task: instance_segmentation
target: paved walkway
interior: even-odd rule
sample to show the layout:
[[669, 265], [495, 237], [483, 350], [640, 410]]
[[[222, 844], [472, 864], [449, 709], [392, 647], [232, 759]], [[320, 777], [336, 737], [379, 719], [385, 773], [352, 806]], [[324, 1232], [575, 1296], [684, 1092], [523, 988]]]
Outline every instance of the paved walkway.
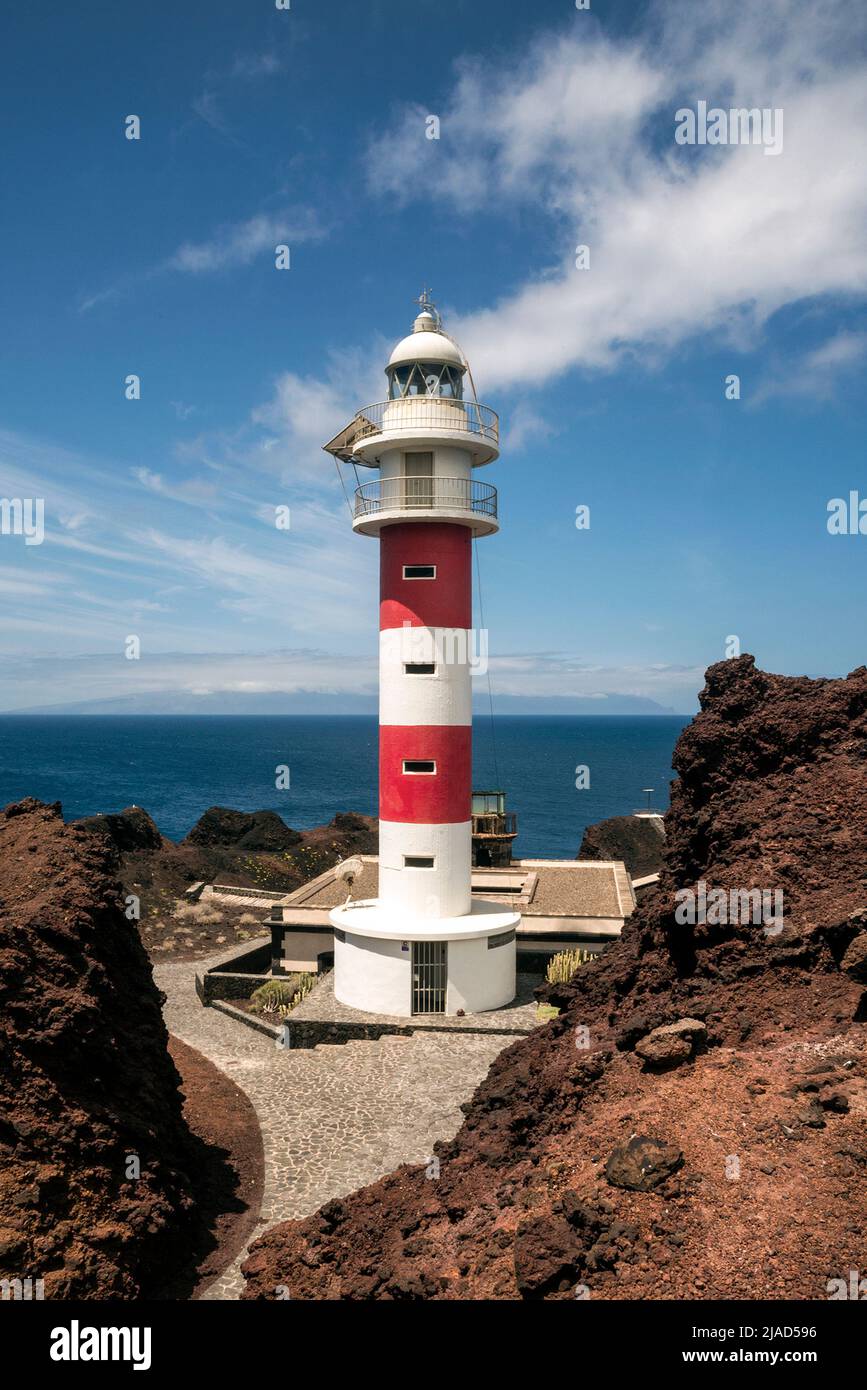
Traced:
[[[420, 1033], [288, 1051], [277, 1048], [271, 1040], [198, 1001], [193, 984], [195, 972], [209, 964], [201, 961], [155, 965], [154, 978], [167, 997], [164, 1013], [169, 1031], [208, 1057], [244, 1090], [255, 1108], [262, 1132], [265, 1156], [265, 1184], [259, 1232], [280, 1221], [309, 1214], [330, 1198], [344, 1195], [388, 1173], [402, 1163], [421, 1163], [431, 1155], [434, 1141], [453, 1138], [463, 1119], [459, 1104], [469, 1099], [497, 1054], [516, 1039], [508, 1034], [460, 1033]], [[240, 1270], [246, 1251], [206, 1291], [204, 1299], [237, 1299], [244, 1283]]]

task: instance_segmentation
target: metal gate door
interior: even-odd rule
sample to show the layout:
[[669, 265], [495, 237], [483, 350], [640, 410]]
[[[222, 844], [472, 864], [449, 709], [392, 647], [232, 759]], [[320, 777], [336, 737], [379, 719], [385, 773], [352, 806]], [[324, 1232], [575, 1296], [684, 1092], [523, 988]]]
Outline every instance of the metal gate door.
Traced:
[[447, 977], [447, 942], [426, 941], [412, 943], [412, 1014], [445, 1013]]

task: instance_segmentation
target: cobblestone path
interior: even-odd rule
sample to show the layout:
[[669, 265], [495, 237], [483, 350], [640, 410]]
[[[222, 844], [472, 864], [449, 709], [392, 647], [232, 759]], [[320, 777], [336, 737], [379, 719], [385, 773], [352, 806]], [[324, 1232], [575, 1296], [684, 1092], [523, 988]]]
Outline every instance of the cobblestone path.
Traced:
[[[429, 1157], [435, 1140], [452, 1138], [463, 1118], [460, 1108], [486, 1074], [495, 1056], [515, 1039], [503, 1034], [420, 1033], [290, 1051], [278, 1049], [270, 1039], [213, 1009], [201, 1007], [194, 990], [194, 974], [208, 962], [162, 964], [153, 969], [157, 985], [167, 996], [164, 1014], [169, 1031], [210, 1059], [245, 1091], [254, 1105], [262, 1131], [265, 1157], [265, 1184], [259, 1232], [282, 1220], [308, 1215], [326, 1201], [371, 1182], [405, 1162], [421, 1162]], [[236, 1299], [242, 1288], [241, 1255], [203, 1295], [205, 1299]]]

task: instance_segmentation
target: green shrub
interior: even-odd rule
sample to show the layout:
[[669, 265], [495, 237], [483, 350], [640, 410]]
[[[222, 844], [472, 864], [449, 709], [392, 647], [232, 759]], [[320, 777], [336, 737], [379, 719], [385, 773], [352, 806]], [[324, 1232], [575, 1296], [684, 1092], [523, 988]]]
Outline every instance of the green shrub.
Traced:
[[285, 1018], [302, 1000], [310, 992], [317, 979], [317, 975], [303, 973], [276, 980], [272, 980], [257, 988], [250, 997], [250, 1004], [255, 1013], [275, 1013]]

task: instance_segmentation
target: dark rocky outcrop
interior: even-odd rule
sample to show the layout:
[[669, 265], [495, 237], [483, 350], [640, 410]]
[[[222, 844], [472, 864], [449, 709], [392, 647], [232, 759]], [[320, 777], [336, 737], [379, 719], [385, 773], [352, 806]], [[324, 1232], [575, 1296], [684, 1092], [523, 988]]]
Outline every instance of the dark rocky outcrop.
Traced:
[[112, 834], [151, 836], [144, 822], [120, 826], [121, 816], [101, 836], [63, 823], [59, 808], [27, 799], [0, 814], [0, 1278], [43, 1278], [46, 1298], [146, 1298], [187, 1263], [197, 1235], [197, 1185], [206, 1166], [205, 1155], [183, 1121], [179, 1077], [168, 1051], [160, 1000], [136, 926], [123, 913]]
[[280, 852], [300, 843], [302, 835], [288, 826], [276, 812], [268, 810], [247, 813], [221, 807], [210, 807], [195, 824], [182, 843], [199, 846], [227, 846], [252, 852]]
[[165, 843], [156, 824], [147, 812], [137, 807], [131, 807], [119, 813], [100, 815], [83, 818], [76, 822], [79, 828], [104, 837], [120, 853], [128, 853], [136, 851], [154, 851], [162, 849]]
[[584, 832], [577, 858], [600, 861], [622, 860], [631, 877], [638, 878], [657, 873], [662, 869], [665, 840], [662, 819], [641, 816], [618, 816], [603, 820], [587, 827]]
[[[626, 922], [621, 940], [565, 983], [539, 992], [562, 1011], [557, 1018], [501, 1053], [470, 1103], [458, 1137], [437, 1147], [439, 1177], [409, 1166], [342, 1200], [340, 1224], [323, 1231], [319, 1216], [277, 1226], [256, 1242], [245, 1265], [248, 1298], [268, 1298], [283, 1283], [295, 1298], [404, 1296], [446, 1298], [573, 1297], [579, 1280], [598, 1298], [827, 1298], [827, 1281], [852, 1267], [867, 1205], [867, 1064], [862, 944], [867, 927], [867, 668], [835, 681], [768, 675], [747, 655], [709, 668], [699, 714], [678, 740], [662, 880]], [[678, 921], [676, 893], [703, 881], [711, 888], [782, 890], [785, 927], [777, 934], [749, 921]], [[660, 1137], [684, 1163], [651, 1191], [610, 1185], [605, 1160], [638, 1136]], [[634, 1048], [655, 1029], [687, 1018], [705, 1027], [708, 1037], [686, 1066], [649, 1070]], [[834, 1083], [793, 1099], [789, 1090], [815, 1066]], [[593, 1216], [569, 1218], [577, 1192]]]

